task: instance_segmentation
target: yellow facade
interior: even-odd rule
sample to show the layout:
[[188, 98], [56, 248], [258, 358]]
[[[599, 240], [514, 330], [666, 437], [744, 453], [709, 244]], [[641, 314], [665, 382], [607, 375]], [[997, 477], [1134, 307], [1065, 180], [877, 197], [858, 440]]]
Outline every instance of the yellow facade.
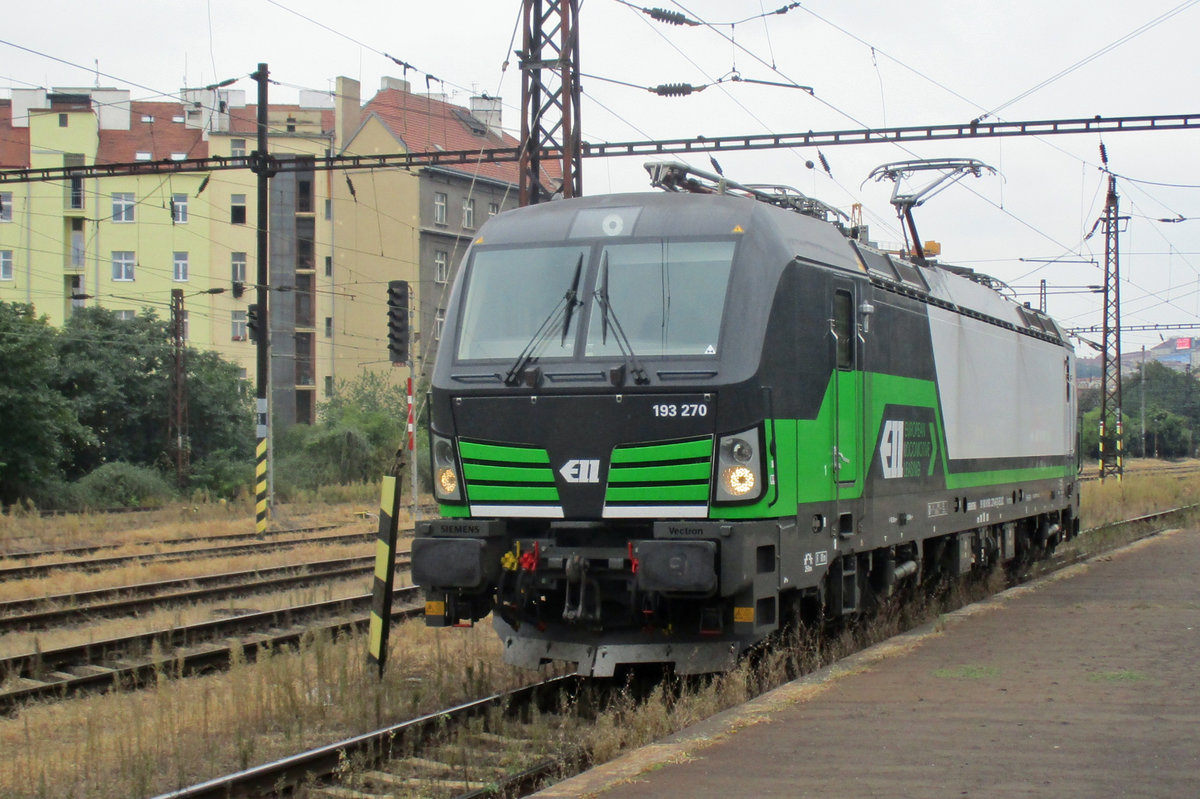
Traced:
[[[387, 330], [387, 284], [389, 280], [407, 280], [410, 285], [412, 308], [416, 308], [420, 298], [419, 265], [419, 177], [412, 172], [393, 168], [338, 174], [333, 182], [335, 250], [333, 300], [344, 311], [336, 316], [338, 326], [335, 334], [341, 343], [334, 361], [338, 375], [353, 374], [363, 369], [378, 371], [390, 368], [386, 346]], [[405, 146], [375, 117], [366, 118], [344, 153], [362, 155], [404, 152]], [[395, 368], [396, 379], [408, 378], [408, 369]], [[412, 332], [419, 348], [419, 330], [414, 316]]]
[[[399, 384], [410, 371], [391, 365], [387, 345], [387, 283], [397, 279], [409, 281], [413, 356], [419, 375], [431, 368], [448, 288], [463, 252], [487, 216], [516, 204], [516, 191], [507, 173], [476, 175], [465, 169], [319, 171], [282, 169], [270, 181], [268, 274], [271, 339], [272, 414], [276, 426], [313, 420], [318, 406], [339, 384], [366, 371], [384, 373]], [[188, 343], [238, 364], [246, 378], [255, 380], [256, 351], [245, 328], [248, 306], [257, 301], [257, 178], [247, 167], [203, 173], [159, 173], [58, 182], [0, 183], [5, 208], [0, 221], [0, 301], [31, 303], [55, 325], [63, 325], [74, 308], [95, 305], [131, 315], [148, 308], [169, 319], [172, 290], [183, 290]], [[255, 110], [234, 91], [215, 96], [191, 89], [187, 103], [138, 103], [118, 89], [21, 90], [33, 96], [0, 104], [0, 125], [9, 141], [19, 141], [28, 118], [28, 151], [0, 150], [0, 170], [28, 165], [35, 168], [204, 157], [243, 158], [256, 149]], [[272, 105], [268, 111], [269, 151], [277, 159], [317, 158], [329, 154], [370, 155], [439, 149], [471, 149], [510, 143], [497, 129], [442, 99], [411, 95], [407, 83], [388, 78], [374, 100], [362, 107], [357, 82], [340, 77], [333, 96], [310, 96], [299, 105]]]

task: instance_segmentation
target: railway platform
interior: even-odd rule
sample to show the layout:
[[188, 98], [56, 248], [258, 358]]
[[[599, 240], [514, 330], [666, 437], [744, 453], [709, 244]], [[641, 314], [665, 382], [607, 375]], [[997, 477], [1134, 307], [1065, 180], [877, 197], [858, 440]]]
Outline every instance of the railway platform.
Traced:
[[541, 799], [582, 796], [615, 799], [784, 796], [795, 797], [1200, 797], [1200, 530], [1167, 532], [1003, 593], [872, 648], [647, 747], [540, 792]]

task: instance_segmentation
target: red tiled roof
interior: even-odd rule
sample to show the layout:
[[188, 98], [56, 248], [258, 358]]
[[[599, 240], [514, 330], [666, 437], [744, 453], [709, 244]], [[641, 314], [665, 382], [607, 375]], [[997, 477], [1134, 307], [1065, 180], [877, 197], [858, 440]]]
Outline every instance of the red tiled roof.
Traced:
[[[520, 143], [510, 135], [491, 132], [477, 133], [463, 121], [460, 115], [470, 115], [467, 110], [459, 106], [395, 89], [385, 89], [377, 93], [361, 111], [364, 122], [371, 114], [376, 115], [400, 141], [407, 151], [415, 152], [479, 150], [485, 148], [516, 148]], [[515, 184], [519, 183], [519, 169], [516, 162], [455, 166], [445, 168], [479, 177]], [[542, 166], [544, 185], [548, 186], [562, 173], [555, 164]]]
[[12, 123], [12, 111], [11, 100], [0, 100], [0, 168], [21, 168], [30, 166], [29, 128], [13, 128]]
[[[130, 122], [129, 130], [101, 130], [96, 160], [97, 164], [134, 162], [138, 152], [150, 152], [152, 161], [170, 159], [173, 154], [182, 153], [188, 158], [202, 158], [208, 156], [208, 146], [200, 130], [186, 127], [183, 122], [174, 122], [174, 118], [183, 118], [184, 106], [180, 103], [135, 101], [131, 103]], [[143, 117], [153, 117], [153, 122], [143, 122]]]

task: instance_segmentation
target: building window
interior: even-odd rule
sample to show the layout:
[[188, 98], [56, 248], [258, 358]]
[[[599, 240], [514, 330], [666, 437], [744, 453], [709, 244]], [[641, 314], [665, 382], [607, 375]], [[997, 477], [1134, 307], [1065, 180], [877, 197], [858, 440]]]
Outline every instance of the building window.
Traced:
[[327, 221], [332, 219], [332, 200], [328, 198], [324, 200], [324, 217]]
[[447, 252], [443, 250], [437, 250], [434, 255], [435, 273], [435, 281], [438, 283], [446, 283], [449, 279], [449, 265]]
[[182, 224], [188, 222], [188, 194], [173, 194], [171, 202], [173, 222]]
[[333, 317], [325, 317], [325, 337], [330, 338], [333, 336]]
[[13, 217], [12, 212], [12, 208], [13, 196], [12, 192], [0, 192], [0, 222], [12, 222]]
[[247, 261], [247, 257], [245, 252], [233, 252], [231, 255], [231, 280], [235, 282], [246, 282]]
[[247, 215], [246, 204], [246, 194], [233, 194], [231, 197], [231, 224], [246, 224]]
[[474, 212], [475, 208], [475, 200], [467, 198], [463, 200], [463, 211], [462, 226], [465, 228], [475, 228]]
[[314, 209], [313, 186], [313, 181], [310, 179], [299, 179], [297, 182], [297, 196], [296, 200], [298, 213], [312, 213]]
[[173, 257], [173, 280], [177, 282], [183, 282], [188, 280], [188, 253], [176, 251]]
[[86, 294], [83, 277], [82, 275], [69, 275], [65, 287], [70, 303], [71, 312], [86, 307]]
[[445, 308], [438, 308], [435, 314], [434, 325], [434, 337], [435, 341], [440, 341], [445, 321]]
[[446, 224], [447, 203], [447, 194], [438, 192], [434, 194], [434, 223], [443, 225]]
[[134, 310], [118, 310], [114, 312], [116, 320], [123, 321], [133, 321], [136, 317]]
[[233, 311], [231, 315], [231, 337], [233, 341], [242, 341], [246, 340], [247, 334], [247, 312], [243, 310], [241, 311]]
[[297, 218], [295, 222], [296, 228], [296, 268], [303, 270], [315, 270], [315, 221], [311, 218]]
[[131, 192], [120, 192], [112, 194], [112, 221], [122, 223], [131, 223], [135, 221], [135, 205], [134, 194]]
[[151, 161], [153, 158], [153, 153], [149, 151], [136, 151], [135, 154], [135, 161]]
[[324, 262], [325, 264], [325, 276], [332, 276], [333, 267], [333, 263], [332, 256], [325, 256]]
[[134, 252], [130, 251], [112, 251], [112, 279], [115, 281], [133, 281], [135, 263]]
[[489, 203], [488, 208], [488, 216], [493, 217], [499, 213], [499, 203]]
[[59, 127], [68, 127], [69, 122], [69, 118], [68, 114], [64, 113], [60, 113], [58, 116]]
[[82, 270], [85, 265], [86, 248], [84, 236], [84, 220], [81, 218], [72, 218], [70, 235], [71, 243], [71, 268], [75, 270]]
[[324, 376], [324, 392], [326, 397], [332, 396], [334, 392], [334, 384], [332, 376]]
[[13, 274], [13, 254], [11, 250], [0, 250], [0, 281], [11, 281], [14, 279]]
[[231, 157], [243, 157], [247, 155], [246, 146], [246, 139], [242, 138], [233, 138], [230, 142], [230, 153]]

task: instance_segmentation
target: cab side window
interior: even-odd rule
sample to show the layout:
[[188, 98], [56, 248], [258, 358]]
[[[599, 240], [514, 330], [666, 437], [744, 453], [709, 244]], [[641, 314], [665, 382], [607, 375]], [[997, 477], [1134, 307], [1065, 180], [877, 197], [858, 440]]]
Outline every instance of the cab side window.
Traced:
[[840, 290], [835, 292], [834, 299], [834, 330], [837, 340], [836, 364], [838, 369], [844, 370], [853, 368], [853, 302], [851, 293]]

